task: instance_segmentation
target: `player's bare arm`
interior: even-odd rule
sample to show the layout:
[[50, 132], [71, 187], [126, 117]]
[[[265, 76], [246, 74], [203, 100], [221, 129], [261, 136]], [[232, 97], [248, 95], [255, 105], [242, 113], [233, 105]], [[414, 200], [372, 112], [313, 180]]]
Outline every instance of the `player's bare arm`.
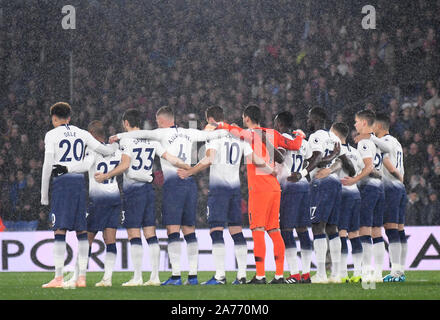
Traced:
[[119, 165], [109, 172], [105, 174], [99, 172], [95, 173], [95, 180], [99, 183], [100, 183], [113, 177], [121, 174], [126, 171], [129, 167], [131, 162], [131, 158], [127, 155], [123, 154], [121, 158], [121, 163], [120, 161]]
[[308, 164], [308, 166], [299, 172], [293, 172], [287, 179], [288, 181], [293, 182], [298, 182], [302, 177], [306, 177], [309, 173], [310, 172], [317, 167], [320, 162], [321, 162], [322, 156], [321, 152], [317, 151], [314, 151], [312, 155], [308, 160], [307, 158]]
[[339, 155], [341, 148], [340, 149], [340, 145], [337, 141], [337, 143], [335, 143], [335, 146], [332, 152], [328, 155], [324, 157], [323, 157], [318, 165], [318, 167], [324, 167], [328, 165]]
[[188, 177], [196, 174], [202, 171], [211, 166], [211, 165], [214, 161], [216, 152], [215, 149], [208, 149], [204, 158], [201, 159], [194, 167], [190, 167], [187, 169], [179, 169], [177, 170], [178, 176], [182, 179], [184, 179]]
[[345, 186], [350, 186], [355, 184], [367, 176], [373, 171], [374, 167], [372, 158], [364, 158], [363, 160], [365, 165], [361, 172], [356, 176], [352, 177], [347, 176], [341, 179], [341, 183]]
[[384, 157], [383, 162], [384, 165], [387, 170], [395, 177], [401, 182], [403, 183], [403, 178], [397, 169], [392, 163], [390, 159], [388, 157]]
[[315, 176], [316, 179], [322, 179], [328, 176], [332, 173], [342, 168], [343, 166], [342, 161], [339, 157], [331, 166], [327, 168], [323, 168], [318, 171]]
[[167, 152], [165, 152], [164, 154], [163, 152], [162, 158], [163, 158], [169, 162], [174, 166], [180, 169], [188, 170], [192, 167], [181, 160], [181, 159]]

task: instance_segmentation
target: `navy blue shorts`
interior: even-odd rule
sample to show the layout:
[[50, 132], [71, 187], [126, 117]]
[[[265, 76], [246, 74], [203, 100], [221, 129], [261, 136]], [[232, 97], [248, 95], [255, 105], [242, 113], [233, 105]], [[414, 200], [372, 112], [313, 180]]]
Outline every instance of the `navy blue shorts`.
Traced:
[[145, 183], [139, 186], [133, 186], [123, 191], [123, 227], [127, 229], [130, 228], [140, 228], [152, 226], [156, 226], [155, 201], [155, 192], [151, 184]]
[[342, 186], [339, 180], [332, 177], [327, 177], [323, 179], [316, 179], [311, 182], [310, 189], [310, 219], [312, 224], [322, 222], [330, 224], [338, 225], [339, 212], [340, 208], [341, 200]]
[[87, 191], [84, 176], [83, 174], [66, 174], [53, 179], [51, 189], [51, 211], [50, 215], [54, 231], [60, 229], [71, 231], [87, 231], [86, 210], [86, 197]]
[[360, 213], [361, 199], [359, 191], [347, 190], [343, 188], [342, 193], [339, 219], [338, 228], [340, 230], [346, 230], [350, 232], [358, 231], [360, 227]]
[[195, 180], [191, 177], [187, 178], [183, 180], [177, 177], [168, 180], [164, 183], [163, 188], [162, 219], [162, 223], [164, 226], [171, 225], [176, 225], [195, 226], [197, 207], [197, 186]]
[[240, 188], [217, 188], [215, 189], [210, 189], [207, 204], [207, 217], [210, 228], [232, 226], [242, 226], [242, 217], [241, 202], [242, 200]]
[[280, 212], [280, 229], [290, 229], [300, 227], [311, 227], [310, 212], [310, 199], [309, 184], [307, 183], [303, 185], [289, 184], [283, 188], [281, 195]]
[[360, 187], [361, 200], [360, 219], [360, 227], [379, 227], [383, 226], [383, 218], [385, 207], [385, 198], [383, 186], [364, 185]]
[[402, 224], [404, 223], [405, 209], [407, 201], [405, 186], [401, 185], [397, 185], [389, 184], [391, 185], [386, 185], [384, 189], [385, 193], [385, 203], [384, 220], [383, 218], [384, 223], [395, 223]]
[[102, 231], [107, 228], [111, 228], [118, 229], [121, 225], [121, 219], [122, 203], [120, 198], [116, 199], [111, 199], [103, 198], [93, 199], [91, 198], [88, 208], [87, 223], [87, 231], [91, 232], [95, 232]]

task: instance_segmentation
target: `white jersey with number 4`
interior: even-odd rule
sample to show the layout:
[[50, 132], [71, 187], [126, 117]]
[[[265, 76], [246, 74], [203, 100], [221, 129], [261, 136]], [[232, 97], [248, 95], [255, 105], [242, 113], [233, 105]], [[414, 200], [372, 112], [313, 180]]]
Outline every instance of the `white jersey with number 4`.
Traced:
[[207, 150], [211, 149], [215, 150], [215, 156], [210, 167], [209, 180], [209, 188], [211, 189], [219, 187], [224, 187], [232, 189], [240, 187], [240, 167], [242, 158], [250, 155], [254, 152], [248, 142], [246, 142], [229, 134], [227, 136], [221, 138], [208, 141], [205, 146]]

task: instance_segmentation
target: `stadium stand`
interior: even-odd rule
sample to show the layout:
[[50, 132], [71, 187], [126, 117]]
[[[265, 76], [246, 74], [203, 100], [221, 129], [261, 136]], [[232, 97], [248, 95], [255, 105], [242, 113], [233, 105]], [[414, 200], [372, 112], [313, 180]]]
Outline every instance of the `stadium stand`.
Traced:
[[[333, 120], [344, 121], [352, 127], [354, 113], [363, 107], [389, 112], [392, 120], [391, 133], [401, 141], [404, 148], [407, 191], [409, 195], [407, 225], [439, 225], [440, 159], [440, 129], [439, 64], [440, 1], [375, 1], [380, 29], [364, 30], [360, 27], [361, 7], [354, 1], [297, 1], [294, 6], [285, 1], [160, 1], [71, 1], [77, 8], [77, 30], [61, 29], [61, 1], [24, 2], [12, 1], [2, 3], [0, 23], [0, 120], [0, 217], [8, 230], [44, 230], [49, 228], [47, 209], [39, 205], [39, 189], [44, 146], [44, 133], [51, 128], [47, 108], [56, 101], [68, 100], [75, 111], [71, 122], [83, 128], [93, 119], [103, 120], [110, 135], [121, 131], [120, 117], [125, 109], [137, 107], [146, 115], [144, 128], [155, 128], [155, 110], [164, 104], [174, 108], [180, 125], [188, 127], [188, 121], [196, 120], [200, 129], [204, 123], [204, 111], [207, 106], [217, 104], [224, 108], [230, 122], [241, 123], [240, 117], [244, 105], [255, 101], [264, 111], [264, 127], [272, 127], [274, 114], [289, 109], [295, 116], [295, 128], [305, 129], [306, 110], [314, 106], [324, 106]], [[206, 227], [207, 174], [198, 177], [200, 193], [197, 227]], [[243, 167], [242, 182], [243, 197], [247, 199], [246, 178]], [[156, 189], [160, 192], [160, 168], [156, 167]], [[246, 204], [242, 211], [246, 218]]]

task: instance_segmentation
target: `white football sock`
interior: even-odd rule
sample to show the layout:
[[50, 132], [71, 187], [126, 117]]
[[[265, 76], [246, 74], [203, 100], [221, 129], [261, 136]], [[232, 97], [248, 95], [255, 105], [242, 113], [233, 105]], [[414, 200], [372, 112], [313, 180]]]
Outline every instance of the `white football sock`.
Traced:
[[235, 257], [236, 257], [238, 269], [237, 274], [237, 278], [240, 279], [244, 277], [245, 278], [246, 278], [247, 260], [247, 245], [242, 244], [240, 245], [234, 245]]
[[327, 249], [327, 239], [325, 238], [318, 238], [313, 241], [316, 259], [317, 265], [317, 274], [323, 276], [327, 275], [326, 274], [326, 268], [325, 268]]
[[400, 266], [401, 246], [400, 242], [391, 242], [388, 247], [389, 251], [389, 255], [391, 264], [391, 274], [395, 274], [396, 272], [400, 271], [401, 267]]
[[189, 243], [187, 243], [187, 251], [189, 270], [188, 275], [190, 276], [197, 275], [198, 267], [198, 242], [196, 241], [192, 241]]
[[359, 252], [357, 253], [352, 253], [353, 267], [353, 275], [354, 277], [362, 275], [361, 274], [362, 268], [363, 252]]
[[400, 270], [401, 273], [404, 273], [405, 270], [406, 260], [407, 253], [408, 247], [407, 243], [401, 243], [401, 247], [400, 262], [399, 264], [401, 269]]
[[332, 261], [331, 270], [331, 276], [334, 277], [338, 277], [339, 273], [339, 269], [341, 258], [341, 241], [339, 236], [338, 236], [330, 240], [329, 241], [329, 245], [331, 261]]
[[219, 280], [225, 277], [225, 244], [221, 242], [219, 243], [214, 243], [212, 246], [212, 254], [214, 259], [214, 263], [216, 271], [215, 277], [218, 281]]
[[285, 250], [285, 254], [288, 265], [290, 269], [290, 273], [291, 275], [298, 274], [299, 272], [297, 258], [297, 249], [296, 247], [292, 247], [290, 248], [286, 248]]
[[366, 274], [365, 275], [369, 272], [370, 272], [372, 263], [372, 247], [373, 247], [372, 243], [368, 242], [362, 242], [363, 255], [362, 258], [362, 274]]
[[170, 262], [172, 269], [172, 275], [175, 276], [180, 276], [181, 274], [180, 266], [181, 252], [181, 245], [180, 241], [173, 241], [168, 243], [168, 254]]
[[312, 250], [305, 250], [301, 249], [301, 258], [302, 270], [302, 274], [309, 273], [310, 273], [311, 264], [312, 254]]
[[78, 275], [81, 276], [85, 276], [86, 274], [88, 261], [89, 243], [87, 239], [83, 239], [78, 241], [78, 260], [77, 258], [78, 264]]
[[339, 276], [342, 278], [344, 278], [348, 276], [347, 265], [347, 260], [348, 254], [346, 253], [341, 253], [340, 263], [339, 268]]
[[131, 244], [130, 247], [131, 260], [133, 265], [134, 270], [134, 274], [133, 279], [137, 281], [138, 280], [142, 280], [142, 270], [143, 250], [143, 246], [139, 244]]
[[383, 241], [376, 243], [373, 244], [373, 254], [374, 258], [375, 274], [377, 276], [381, 276], [382, 278], [383, 267], [385, 252], [385, 246]]
[[55, 277], [63, 276], [64, 260], [64, 258], [66, 250], [66, 242], [57, 240], [55, 242], [54, 240], [53, 253], [55, 269]]
[[113, 252], [108, 252], [107, 250], [104, 263], [104, 274], [103, 279], [111, 279], [116, 259], [116, 254]]
[[149, 249], [149, 252], [150, 262], [152, 270], [150, 276], [150, 280], [158, 280], [159, 278], [159, 273], [160, 253], [160, 248], [159, 243], [153, 243], [148, 245]]

